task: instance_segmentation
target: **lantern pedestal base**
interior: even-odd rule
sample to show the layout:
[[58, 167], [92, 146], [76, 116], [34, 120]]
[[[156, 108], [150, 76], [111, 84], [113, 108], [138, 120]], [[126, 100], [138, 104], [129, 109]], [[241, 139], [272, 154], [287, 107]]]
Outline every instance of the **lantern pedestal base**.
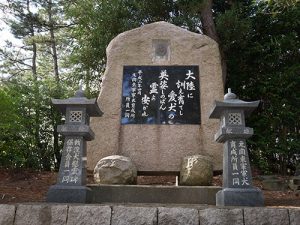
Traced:
[[216, 193], [216, 206], [264, 206], [263, 194], [262, 193], [260, 189], [256, 188], [226, 188]]
[[48, 202], [63, 203], [90, 203], [91, 201], [91, 189], [84, 186], [76, 186], [58, 185], [54, 185], [49, 188], [47, 195], [46, 201]]

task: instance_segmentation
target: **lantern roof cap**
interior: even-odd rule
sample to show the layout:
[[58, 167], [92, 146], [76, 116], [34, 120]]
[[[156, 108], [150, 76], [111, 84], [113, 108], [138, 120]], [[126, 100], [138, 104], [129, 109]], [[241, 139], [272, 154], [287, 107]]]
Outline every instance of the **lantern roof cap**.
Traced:
[[69, 107], [82, 107], [86, 108], [87, 112], [88, 115], [94, 117], [101, 116], [103, 113], [100, 109], [97, 103], [97, 99], [95, 98], [91, 99], [87, 99], [84, 94], [84, 92], [81, 85], [80, 85], [79, 89], [76, 92], [74, 97], [71, 97], [67, 99], [51, 99], [53, 105], [55, 105], [63, 115], [64, 114], [66, 113], [66, 108]]
[[245, 115], [245, 116], [249, 116], [258, 106], [260, 102], [261, 101], [256, 101], [248, 102], [241, 100], [237, 98], [236, 94], [232, 93], [230, 88], [229, 88], [227, 93], [224, 96], [224, 101], [215, 101], [209, 116], [209, 118], [220, 118], [224, 111], [226, 110], [235, 109], [244, 111]]

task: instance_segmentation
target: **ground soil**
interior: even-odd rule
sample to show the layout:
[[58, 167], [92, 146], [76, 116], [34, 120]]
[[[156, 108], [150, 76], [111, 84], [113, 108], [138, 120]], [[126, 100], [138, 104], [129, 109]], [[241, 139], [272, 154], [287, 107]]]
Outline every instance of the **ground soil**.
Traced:
[[[25, 170], [15, 171], [17, 170], [8, 170], [0, 169], [0, 204], [9, 203], [39, 202], [44, 202], [47, 191], [51, 185], [55, 184], [57, 175], [55, 172], [40, 172]], [[263, 190], [266, 206], [282, 207], [286, 207], [290, 206], [295, 207], [300, 207], [300, 192], [295, 192], [291, 190], [283, 191], [269, 191]], [[138, 184], [159, 185], [174, 185], [176, 181], [176, 176], [160, 176], [156, 177], [150, 176], [138, 176]], [[221, 186], [221, 176], [215, 176], [213, 180], [213, 185]], [[254, 179], [254, 185], [262, 189], [262, 185], [260, 179]], [[93, 181], [91, 172], [88, 177], [88, 183], [92, 183]]]

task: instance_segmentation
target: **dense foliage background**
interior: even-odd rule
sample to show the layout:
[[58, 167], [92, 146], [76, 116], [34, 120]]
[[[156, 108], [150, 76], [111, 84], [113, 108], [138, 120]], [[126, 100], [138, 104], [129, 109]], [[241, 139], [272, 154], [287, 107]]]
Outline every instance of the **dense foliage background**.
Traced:
[[58, 169], [62, 140], [55, 130], [56, 125], [63, 123], [61, 115], [51, 106], [51, 98], [65, 98], [71, 96], [78, 87], [79, 80], [83, 80], [87, 97], [97, 97], [105, 64], [105, 49], [111, 39], [123, 31], [161, 20], [175, 24], [191, 31], [208, 35], [219, 43], [222, 58], [223, 76], [227, 87], [231, 87], [240, 98], [246, 100], [262, 100], [258, 110], [248, 121], [249, 126], [254, 128], [256, 135], [248, 142], [252, 164], [263, 173], [277, 173], [284, 174], [294, 171], [300, 156], [300, 4], [298, 0], [276, 0], [262, 1], [241, 0], [237, 1], [207, 0], [89, 0], [82, 1], [51, 0], [8, 0], [0, 5], [3, 15], [2, 19], [9, 27], [17, 41], [7, 40], [6, 46], [0, 48], [0, 73], [1, 77], [0, 90], [0, 166], [8, 168], [31, 168], [45, 170]]

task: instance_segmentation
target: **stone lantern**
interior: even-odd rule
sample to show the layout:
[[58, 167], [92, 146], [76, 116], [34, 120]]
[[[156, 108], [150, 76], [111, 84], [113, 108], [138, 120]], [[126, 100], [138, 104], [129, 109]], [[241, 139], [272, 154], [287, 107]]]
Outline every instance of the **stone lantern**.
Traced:
[[86, 141], [90, 141], [94, 139], [94, 134], [89, 125], [89, 121], [90, 117], [98, 117], [103, 114], [97, 104], [96, 99], [87, 99], [84, 95], [85, 94], [81, 88], [76, 92], [75, 96], [68, 99], [52, 99], [52, 102], [66, 118], [64, 125], [59, 125], [56, 130], [65, 137], [58, 177], [57, 184], [50, 187], [47, 196], [47, 202], [76, 203], [85, 203], [89, 201], [90, 189], [86, 187]]
[[220, 128], [215, 135], [215, 142], [224, 143], [223, 160], [223, 189], [216, 194], [216, 206], [261, 206], [264, 204], [261, 190], [257, 188], [253, 187], [251, 171], [246, 143], [246, 139], [253, 135], [253, 129], [245, 126], [245, 117], [250, 115], [253, 110], [258, 107], [260, 101], [247, 102], [237, 99], [237, 96], [228, 89], [228, 93], [224, 97], [224, 101], [215, 101], [215, 102], [210, 114], [210, 118], [216, 118], [220, 119]]

